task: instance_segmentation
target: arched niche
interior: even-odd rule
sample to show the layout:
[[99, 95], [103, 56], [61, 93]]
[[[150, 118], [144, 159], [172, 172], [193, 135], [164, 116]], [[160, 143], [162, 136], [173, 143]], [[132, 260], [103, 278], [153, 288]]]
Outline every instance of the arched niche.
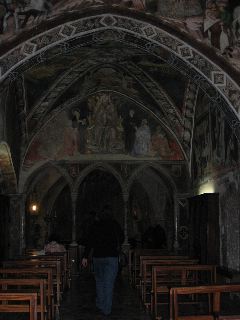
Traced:
[[6, 194], [13, 194], [17, 192], [17, 181], [15, 171], [12, 160], [11, 152], [9, 147], [7, 143], [5, 142], [0, 142], [0, 187], [1, 193]]
[[76, 205], [76, 224], [77, 242], [81, 244], [85, 244], [86, 238], [86, 234], [90, 225], [94, 222], [94, 214], [101, 214], [101, 212], [105, 206], [109, 206], [112, 210], [112, 214], [113, 218], [119, 222], [122, 227], [124, 226], [124, 206], [122, 190], [119, 180], [115, 177], [111, 171], [107, 170], [103, 167], [97, 167], [92, 170], [82, 179], [78, 189], [78, 195]]
[[[64, 206], [58, 204], [58, 198], [62, 199], [61, 194], [64, 188], [70, 190], [70, 187], [66, 180], [62, 175], [60, 171], [53, 166], [49, 165], [46, 165], [33, 172], [25, 182], [23, 189], [26, 197], [25, 208], [25, 231], [26, 247], [29, 248], [42, 249], [50, 233], [56, 229], [57, 221], [59, 220], [57, 209]], [[31, 206], [34, 202], [37, 206], [37, 211], [35, 212], [31, 211]], [[71, 196], [68, 200], [68, 206], [71, 208]], [[71, 218], [71, 210], [70, 208], [69, 214]], [[58, 212], [62, 217], [62, 212]], [[70, 235], [71, 233], [71, 225], [70, 227]]]
[[[169, 64], [174, 65], [180, 70], [189, 70], [188, 75], [190, 76], [201, 85], [206, 88], [206, 80], [217, 92], [213, 94], [213, 98], [221, 102], [221, 96], [225, 99], [235, 116], [237, 112], [234, 107], [236, 100], [236, 94], [239, 94], [239, 86], [220, 66], [222, 61], [215, 53], [212, 59], [205, 47], [205, 46], [193, 41], [155, 19], [151, 19], [148, 15], [139, 15], [136, 13], [123, 11], [116, 9], [101, 9], [100, 13], [96, 10], [92, 10], [87, 17], [80, 15], [71, 19], [71, 15], [66, 17], [66, 21], [63, 25], [56, 21], [53, 27], [44, 32], [31, 37], [33, 34], [28, 34], [25, 42], [21, 43], [17, 46], [3, 55], [0, 60], [1, 66], [1, 79], [3, 80], [8, 77], [12, 80], [16, 78], [23, 69], [28, 68], [39, 61], [43, 61], [49, 58], [49, 53], [56, 56], [60, 54], [67, 53], [73, 46], [80, 45], [81, 41], [94, 42], [102, 42], [106, 40], [115, 40], [141, 46], [146, 50], [158, 55], [162, 50], [166, 50], [165, 57]], [[213, 62], [213, 60], [219, 61], [219, 65]]]
[[176, 235], [175, 234], [175, 219], [176, 215], [175, 208], [175, 197], [177, 190], [170, 176], [168, 176], [159, 169], [146, 165], [134, 172], [129, 181], [129, 204], [128, 227], [128, 235], [131, 240], [131, 237], [134, 243], [137, 239], [137, 244], [146, 248], [160, 248], [161, 246], [158, 239], [148, 241], [148, 234], [150, 229], [160, 226], [164, 231], [166, 236], [166, 247], [170, 250], [172, 249]]

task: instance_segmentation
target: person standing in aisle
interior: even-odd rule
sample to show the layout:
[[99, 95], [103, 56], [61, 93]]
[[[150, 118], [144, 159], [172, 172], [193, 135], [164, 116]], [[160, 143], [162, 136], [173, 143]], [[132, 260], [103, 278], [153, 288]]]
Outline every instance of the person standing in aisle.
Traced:
[[90, 253], [92, 253], [93, 261], [94, 274], [96, 282], [96, 307], [99, 312], [105, 315], [110, 315], [112, 310], [112, 302], [114, 285], [118, 270], [118, 257], [120, 248], [124, 240], [124, 234], [120, 225], [113, 218], [110, 207], [106, 206], [101, 213], [96, 215], [96, 221], [89, 232], [87, 244], [83, 255], [82, 264], [83, 268], [88, 266]]

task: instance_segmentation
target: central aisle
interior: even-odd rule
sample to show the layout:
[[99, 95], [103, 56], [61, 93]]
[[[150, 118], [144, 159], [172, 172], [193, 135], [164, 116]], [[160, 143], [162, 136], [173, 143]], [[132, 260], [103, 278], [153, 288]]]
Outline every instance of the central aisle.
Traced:
[[71, 289], [64, 294], [60, 312], [60, 320], [98, 320], [102, 319], [117, 320], [150, 320], [150, 317], [144, 310], [140, 300], [137, 296], [137, 292], [129, 286], [128, 280], [121, 276], [117, 278], [115, 287], [113, 303], [112, 314], [107, 317], [100, 316], [94, 313], [95, 301], [95, 283], [92, 273], [81, 272], [79, 276], [73, 276]]

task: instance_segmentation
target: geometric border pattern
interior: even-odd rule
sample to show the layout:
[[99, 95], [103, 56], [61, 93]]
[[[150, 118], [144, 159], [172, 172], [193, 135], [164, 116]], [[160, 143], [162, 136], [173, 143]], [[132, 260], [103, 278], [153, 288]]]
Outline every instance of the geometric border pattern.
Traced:
[[185, 43], [183, 40], [174, 36], [162, 29], [147, 22], [130, 17], [107, 13], [105, 13], [78, 19], [53, 28], [28, 40], [0, 57], [0, 82], [13, 73], [15, 69], [28, 61], [35, 56], [40, 55], [45, 51], [63, 44], [63, 51], [67, 42], [73, 39], [89, 34], [93, 34], [97, 31], [104, 30], [108, 30], [117, 31], [117, 37], [125, 37], [128, 33], [133, 34], [137, 37], [147, 41], [146, 50], [156, 52], [156, 47], [162, 47], [166, 49], [175, 56], [179, 58], [184, 62], [188, 64], [189, 67], [194, 69], [197, 73], [214, 86], [225, 99], [232, 108], [232, 111], [238, 116], [237, 112], [234, 108], [233, 105], [236, 94], [240, 96], [240, 88], [220, 67], [211, 61], [205, 56], [194, 48]]

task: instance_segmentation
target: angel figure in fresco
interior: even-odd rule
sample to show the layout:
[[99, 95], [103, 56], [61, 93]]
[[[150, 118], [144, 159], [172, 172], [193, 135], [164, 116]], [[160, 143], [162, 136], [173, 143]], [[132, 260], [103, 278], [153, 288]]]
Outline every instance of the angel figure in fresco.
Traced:
[[151, 143], [151, 134], [147, 119], [143, 119], [141, 123], [140, 127], [137, 128], [135, 135], [135, 140], [133, 150], [133, 155], [148, 155], [150, 151]]

